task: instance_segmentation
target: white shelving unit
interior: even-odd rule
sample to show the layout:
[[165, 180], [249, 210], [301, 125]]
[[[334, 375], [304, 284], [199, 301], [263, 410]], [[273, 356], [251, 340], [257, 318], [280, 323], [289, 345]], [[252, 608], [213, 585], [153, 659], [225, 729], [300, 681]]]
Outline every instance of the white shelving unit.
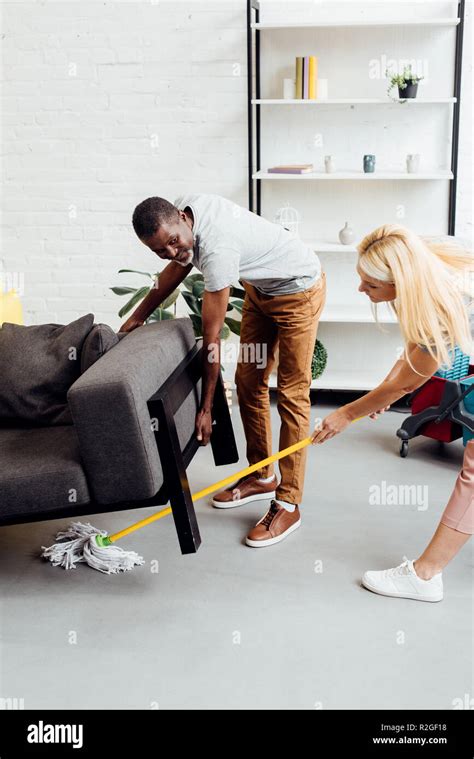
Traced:
[[369, 27], [367, 28], [380, 27], [414, 27], [418, 26], [427, 27], [446, 27], [457, 26], [460, 22], [460, 18], [419, 18], [417, 19], [373, 20], [363, 19], [354, 19], [350, 21], [339, 21], [297, 22], [281, 22], [255, 23], [251, 24], [251, 28], [256, 30], [275, 29], [298, 29], [337, 28]]
[[452, 97], [450, 98], [418, 98], [410, 99], [368, 98], [331, 98], [315, 100], [303, 99], [252, 99], [251, 104], [268, 105], [312, 106], [351, 105], [398, 105], [402, 104], [407, 106], [439, 104], [451, 104], [456, 102], [456, 98]]
[[438, 180], [449, 180], [453, 179], [453, 175], [451, 171], [447, 170], [435, 170], [419, 172], [410, 174], [406, 172], [387, 170], [389, 171], [378, 170], [373, 173], [365, 173], [362, 171], [336, 171], [329, 173], [315, 171], [302, 174], [276, 174], [263, 171], [255, 172], [252, 176], [253, 179], [262, 180], [278, 181], [287, 180], [297, 180], [301, 181], [305, 180], [330, 181], [342, 180], [359, 181], [377, 181], [386, 180], [409, 181]]
[[[328, 364], [322, 377], [311, 384], [313, 388], [365, 391], [377, 386], [401, 354], [403, 343], [393, 312], [382, 303], [376, 321], [367, 296], [358, 292], [357, 245], [341, 245], [336, 236], [346, 219], [356, 228], [357, 241], [380, 224], [396, 222], [404, 205], [407, 213], [401, 222], [423, 235], [454, 234], [456, 171], [464, 1], [413, 3], [402, 8], [399, 3], [352, 3], [350, 20], [332, 4], [306, 4], [314, 18], [297, 18], [298, 8], [277, 18], [256, 0], [248, 0], [249, 124], [249, 207], [261, 214], [263, 186], [270, 220], [278, 207], [288, 204], [303, 212], [302, 238], [319, 256], [327, 278], [327, 299], [317, 335], [328, 351]], [[387, 81], [369, 81], [368, 64], [383, 49], [388, 59], [423, 57], [429, 62], [429, 76], [415, 99], [392, 98], [386, 94]], [[281, 99], [281, 79], [293, 75], [295, 57], [312, 54], [318, 56], [318, 75], [329, 80], [330, 96], [320, 100]], [[299, 175], [269, 173], [267, 167], [282, 163], [313, 163], [314, 171]], [[406, 153], [422, 152], [421, 171], [410, 174], [404, 168]], [[362, 156], [366, 153], [376, 153], [376, 172], [363, 173]], [[333, 154], [337, 170], [328, 174], [324, 170], [324, 154]], [[314, 135], [324, 135], [324, 148], [314, 149]], [[270, 387], [278, 386], [275, 373], [270, 377]]]
[[[321, 323], [327, 322], [332, 323], [339, 322], [344, 323], [357, 322], [358, 324], [367, 323], [374, 324], [374, 316], [368, 304], [366, 308], [364, 305], [339, 304], [331, 305], [326, 306], [321, 318]], [[391, 316], [387, 314], [377, 319], [380, 324], [392, 324], [396, 323], [395, 315]]]

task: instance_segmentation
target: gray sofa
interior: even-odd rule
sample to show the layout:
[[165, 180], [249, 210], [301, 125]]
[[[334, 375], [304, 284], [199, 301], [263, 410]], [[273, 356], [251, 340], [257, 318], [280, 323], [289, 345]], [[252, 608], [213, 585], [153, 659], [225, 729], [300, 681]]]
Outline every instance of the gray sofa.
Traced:
[[[0, 525], [162, 505], [170, 501], [182, 553], [195, 552], [200, 544], [199, 532], [186, 475], [186, 468], [200, 446], [194, 435], [195, 416], [199, 401], [201, 370], [201, 351], [189, 319], [177, 319], [143, 326], [126, 335], [78, 378], [68, 390], [67, 400], [73, 423], [47, 426], [28, 426], [12, 423], [0, 426]], [[238, 456], [222, 380], [218, 384], [214, 399], [211, 443], [216, 465], [234, 463]]]

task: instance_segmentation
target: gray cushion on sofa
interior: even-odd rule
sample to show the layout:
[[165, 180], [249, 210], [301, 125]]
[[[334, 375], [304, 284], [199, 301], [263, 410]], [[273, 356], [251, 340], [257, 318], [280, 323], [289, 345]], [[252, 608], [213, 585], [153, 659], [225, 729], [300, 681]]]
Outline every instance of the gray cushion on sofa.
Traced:
[[[156, 494], [163, 482], [161, 465], [147, 405], [147, 401], [160, 387], [196, 343], [191, 320], [186, 318], [160, 322], [140, 327], [129, 333], [75, 382], [68, 392], [69, 405], [78, 436], [83, 463], [93, 497], [101, 504], [148, 498]], [[194, 422], [199, 400], [199, 389], [194, 389], [176, 415], [175, 419], [181, 446], [185, 445], [194, 432]]]
[[58, 510], [89, 502], [90, 498], [84, 472], [80, 460], [77, 437], [73, 425], [64, 426], [23, 428], [0, 428], [0, 515], [11, 516], [26, 514], [31, 514], [45, 510]]
[[87, 336], [83, 344], [81, 354], [81, 363], [80, 365], [81, 373], [83, 373], [108, 351], [119, 342], [119, 336], [113, 331], [111, 327], [105, 324], [100, 323], [94, 325]]
[[94, 320], [94, 314], [88, 314], [67, 325], [47, 324], [28, 326], [4, 323], [0, 331], [0, 419], [40, 425], [54, 425], [71, 424], [72, 420], [67, 404], [67, 392], [69, 388], [80, 375], [81, 350], [85, 339], [91, 330]]

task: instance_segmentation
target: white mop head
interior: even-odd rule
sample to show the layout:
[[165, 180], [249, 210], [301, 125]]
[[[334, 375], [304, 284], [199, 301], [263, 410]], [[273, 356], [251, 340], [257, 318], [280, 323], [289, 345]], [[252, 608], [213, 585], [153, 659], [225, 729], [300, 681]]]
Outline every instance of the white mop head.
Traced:
[[146, 561], [134, 551], [126, 551], [113, 544], [105, 547], [99, 546], [96, 540], [96, 535], [107, 536], [107, 532], [93, 527], [90, 523], [84, 524], [73, 521], [66, 532], [59, 532], [56, 537], [56, 541], [60, 541], [47, 548], [42, 546], [43, 551], [41, 555], [44, 559], [49, 559], [54, 566], [61, 566], [66, 569], [75, 569], [78, 563], [84, 562], [93, 568], [108, 574], [131, 570], [134, 566], [143, 565]]

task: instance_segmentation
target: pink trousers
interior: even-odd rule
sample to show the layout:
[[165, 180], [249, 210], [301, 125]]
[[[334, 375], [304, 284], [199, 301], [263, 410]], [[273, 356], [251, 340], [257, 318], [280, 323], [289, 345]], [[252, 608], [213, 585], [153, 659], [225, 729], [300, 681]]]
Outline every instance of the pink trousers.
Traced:
[[474, 534], [474, 438], [466, 444], [463, 463], [463, 468], [457, 479], [453, 492], [441, 519], [441, 523], [458, 531], [469, 534]]

